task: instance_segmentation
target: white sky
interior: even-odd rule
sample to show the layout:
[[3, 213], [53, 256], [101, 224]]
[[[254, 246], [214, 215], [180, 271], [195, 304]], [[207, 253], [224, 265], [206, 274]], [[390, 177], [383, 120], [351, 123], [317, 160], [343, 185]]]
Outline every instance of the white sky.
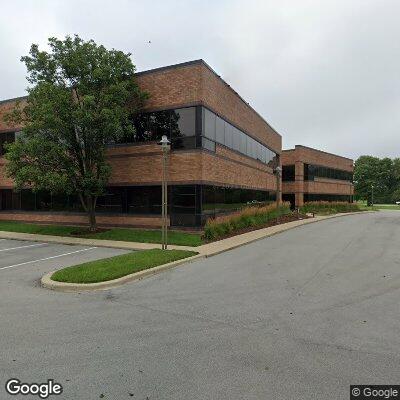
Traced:
[[31, 42], [45, 47], [48, 37], [78, 34], [85, 39], [92, 39], [101, 44], [131, 53], [138, 71], [202, 58], [214, 69], [283, 136], [283, 147], [288, 148], [301, 144], [355, 158], [362, 154], [393, 157], [400, 156], [400, 0], [266, 0], [262, 1], [244, 0], [187, 1], [71, 0], [16, 0], [2, 2], [0, 14], [0, 100], [24, 95], [26, 70], [19, 58], [28, 53]]

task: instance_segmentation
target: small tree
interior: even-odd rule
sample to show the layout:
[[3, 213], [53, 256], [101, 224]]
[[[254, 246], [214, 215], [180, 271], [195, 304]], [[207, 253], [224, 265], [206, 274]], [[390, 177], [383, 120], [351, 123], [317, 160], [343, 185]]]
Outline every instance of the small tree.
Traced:
[[16, 188], [29, 187], [35, 190], [47, 190], [53, 193], [77, 194], [87, 215], [91, 232], [96, 230], [96, 217], [95, 212], [97, 197], [103, 193], [111, 172], [110, 167], [106, 161], [105, 152], [106, 144], [133, 135], [135, 129], [128, 118], [140, 109], [148, 95], [140, 91], [134, 76], [135, 68], [128, 54], [115, 50], [109, 50], [93, 41], [84, 41], [77, 36], [71, 37], [67, 36], [64, 40], [49, 38], [50, 52], [40, 51], [37, 45], [32, 45], [29, 55], [21, 58], [28, 70], [28, 81], [31, 85], [29, 89], [26, 104], [17, 104], [16, 108], [6, 117], [7, 121], [24, 125], [23, 133], [17, 141], [7, 146], [7, 173], [15, 182]]

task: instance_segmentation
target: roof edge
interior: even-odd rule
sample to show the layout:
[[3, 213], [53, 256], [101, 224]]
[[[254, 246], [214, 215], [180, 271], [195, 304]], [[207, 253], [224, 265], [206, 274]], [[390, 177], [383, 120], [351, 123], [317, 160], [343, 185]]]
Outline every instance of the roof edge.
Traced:
[[0, 100], [0, 104], [6, 104], [4, 103], [14, 102], [20, 100], [26, 99], [29, 96], [18, 96], [20, 97], [11, 98], [3, 100]]
[[291, 149], [286, 149], [282, 150], [282, 153], [291, 151], [295, 151], [298, 148], [303, 148], [315, 151], [329, 155], [330, 155], [344, 159], [349, 161], [354, 162], [354, 160], [350, 158], [346, 157], [336, 154], [321, 150], [313, 148], [308, 146], [300, 145], [295, 145], [295, 147]]
[[195, 65], [202, 65], [207, 68], [211, 72], [227, 86], [244, 104], [249, 108], [276, 134], [282, 138], [282, 135], [275, 130], [268, 122], [265, 118], [258, 113], [249, 103], [220, 76], [209, 64], [202, 59], [194, 60], [171, 65], [138, 72], [134, 75], [138, 76], [156, 72], [161, 72], [165, 70], [190, 66]]

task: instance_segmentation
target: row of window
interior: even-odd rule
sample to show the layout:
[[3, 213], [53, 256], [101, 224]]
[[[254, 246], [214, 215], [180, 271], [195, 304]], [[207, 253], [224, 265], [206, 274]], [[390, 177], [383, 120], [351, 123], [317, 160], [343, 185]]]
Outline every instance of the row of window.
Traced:
[[353, 181], [353, 173], [351, 172], [316, 165], [308, 164], [304, 164], [304, 180], [313, 181], [315, 177], [327, 178], [332, 179], [340, 180]]
[[[315, 177], [334, 179], [340, 180], [353, 181], [353, 173], [351, 172], [320, 166], [309, 164], [304, 164], [304, 180], [309, 181], [313, 181]], [[282, 181], [295, 181], [295, 165], [286, 165], [282, 167]]]
[[[215, 151], [216, 142], [238, 152], [269, 165], [273, 168], [278, 165], [278, 157], [276, 153], [249, 136], [204, 107], [188, 107], [184, 108], [145, 113], [141, 113], [131, 118], [136, 131], [132, 136], [119, 138], [118, 144], [133, 143], [138, 143], [152, 141], [159, 141], [164, 134], [171, 141], [172, 149], [192, 149], [198, 147], [202, 147], [211, 151]], [[4, 153], [4, 143], [15, 141], [15, 133], [0, 134], [0, 156]], [[201, 124], [202, 128], [199, 140], [196, 140], [196, 120], [201, 118]]]
[[[275, 192], [271, 192], [204, 185], [173, 185], [169, 188], [168, 199], [172, 225], [201, 225], [209, 217], [234, 211], [249, 205], [264, 204], [275, 200]], [[95, 210], [100, 213], [121, 214], [144, 214], [157, 215], [161, 214], [161, 186], [136, 186], [132, 187], [109, 187], [104, 195], [99, 196]], [[0, 194], [0, 210], [41, 211], [52, 211], [83, 212], [78, 196], [58, 194], [54, 195], [46, 191], [34, 192], [27, 189], [17, 192], [10, 189], [1, 189]]]
[[223, 145], [231, 149], [267, 164], [273, 168], [278, 165], [278, 158], [277, 154], [242, 131], [227, 122], [206, 108], [203, 108], [203, 135], [209, 140]]
[[306, 202], [319, 201], [340, 202], [352, 202], [352, 196], [350, 195], [346, 195], [326, 194], [314, 194], [304, 193], [303, 201]]
[[[203, 212], [207, 214], [221, 213], [239, 209], [247, 205], [272, 201], [275, 197], [274, 193], [262, 191], [200, 185], [177, 185], [170, 186], [169, 201], [173, 212], [185, 214], [199, 212]], [[106, 193], [98, 198], [96, 212], [144, 214], [161, 214], [161, 186], [136, 186], [134, 187], [111, 187], [107, 189]], [[55, 195], [45, 191], [34, 192], [28, 189], [17, 192], [10, 189], [1, 189], [0, 194], [0, 210], [46, 211], [83, 211], [78, 196], [59, 194]]]

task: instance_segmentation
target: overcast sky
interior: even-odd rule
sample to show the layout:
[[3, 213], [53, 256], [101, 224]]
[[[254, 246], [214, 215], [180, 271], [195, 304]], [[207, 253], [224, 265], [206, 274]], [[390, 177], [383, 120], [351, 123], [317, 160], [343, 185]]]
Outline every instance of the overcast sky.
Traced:
[[300, 144], [355, 158], [362, 154], [393, 157], [400, 156], [400, 0], [290, 0], [238, 1], [232, 0], [198, 1], [68, 0], [60, 1], [14, 0], [2, 2], [0, 14], [0, 100], [24, 95], [26, 70], [19, 57], [28, 53], [31, 42], [45, 47], [48, 37], [78, 34], [85, 39], [92, 39], [108, 47], [130, 52], [139, 71], [166, 65], [202, 58], [219, 74], [282, 135], [284, 149]]

